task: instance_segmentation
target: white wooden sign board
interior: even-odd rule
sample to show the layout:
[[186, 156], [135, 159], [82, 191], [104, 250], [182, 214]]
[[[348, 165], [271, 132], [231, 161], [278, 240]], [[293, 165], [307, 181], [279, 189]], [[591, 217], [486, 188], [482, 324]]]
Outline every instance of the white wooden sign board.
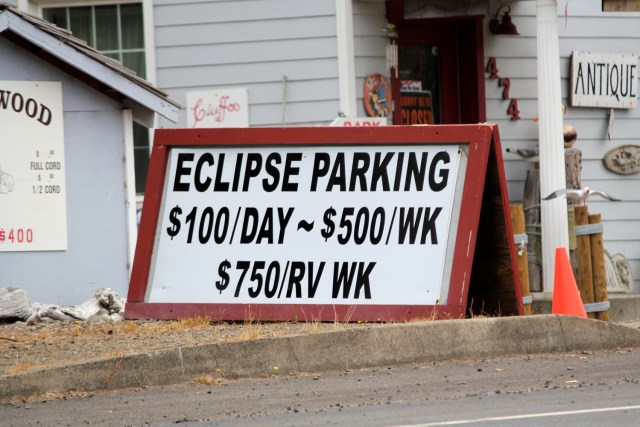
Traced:
[[638, 58], [636, 54], [598, 53], [573, 51], [571, 59], [571, 106], [582, 107], [615, 108], [628, 109], [637, 107], [638, 80]]
[[304, 304], [328, 304], [356, 302], [360, 304], [434, 305], [442, 301], [443, 273], [447, 259], [451, 219], [460, 215], [453, 209], [461, 158], [459, 145], [397, 146], [376, 147], [368, 153], [360, 147], [342, 146], [174, 148], [170, 152], [167, 169], [167, 188], [160, 215], [148, 302], [201, 303], [281, 304], [286, 301]]
[[0, 252], [15, 251], [46, 251], [67, 249], [67, 226], [62, 90], [60, 82], [6, 81], [0, 81]]
[[[231, 320], [270, 320], [373, 321], [464, 317], [475, 302], [489, 313], [523, 314], [498, 130], [493, 124], [445, 126], [337, 126], [227, 129], [161, 129], [155, 133], [147, 190], [158, 196], [145, 200], [125, 313], [125, 318], [176, 318], [200, 316]], [[495, 256], [508, 250], [509, 256]]]
[[188, 92], [186, 96], [187, 102], [186, 115], [187, 113], [187, 126], [190, 128], [214, 128], [249, 127], [249, 115], [248, 92], [246, 88], [235, 88], [233, 89], [224, 89]]

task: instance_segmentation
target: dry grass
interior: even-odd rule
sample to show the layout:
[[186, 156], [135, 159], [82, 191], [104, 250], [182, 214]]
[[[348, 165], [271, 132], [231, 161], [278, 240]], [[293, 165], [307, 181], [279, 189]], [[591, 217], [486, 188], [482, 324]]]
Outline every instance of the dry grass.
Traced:
[[211, 327], [213, 323], [208, 317], [196, 317], [180, 319], [175, 321], [156, 323], [144, 323], [136, 321], [123, 321], [115, 323], [106, 322], [97, 324], [79, 322], [77, 320], [75, 329], [51, 333], [53, 332], [48, 330], [40, 334], [28, 337], [32, 339], [44, 340], [49, 339], [66, 339], [76, 337], [98, 335], [102, 334], [111, 335], [130, 335], [177, 330], [200, 329]]
[[194, 382], [201, 385], [213, 385], [222, 383], [226, 381], [226, 379], [222, 377], [220, 368], [216, 368], [215, 375], [208, 373], [204, 375], [194, 378], [193, 381]]
[[[136, 350], [136, 345], [140, 341], [134, 341], [131, 337], [150, 337], [165, 333], [200, 330], [212, 327], [211, 319], [199, 317], [168, 322], [159, 322], [125, 321], [115, 323], [107, 322], [96, 323], [90, 322], [64, 322], [15, 328], [3, 335], [0, 341], [0, 352], [4, 353], [5, 362], [0, 374], [9, 375], [62, 363], [66, 361], [69, 357], [57, 358], [58, 350], [52, 350], [66, 347], [71, 349], [65, 353], [74, 358], [113, 357], [120, 357], [124, 354], [133, 354]], [[114, 342], [112, 346], [107, 345], [101, 350], [90, 344], [95, 341], [105, 342]], [[15, 356], [11, 364], [7, 363], [11, 354]]]
[[242, 330], [238, 337], [238, 340], [253, 340], [261, 337], [258, 327], [258, 325], [253, 318], [254, 317], [250, 314], [246, 316], [242, 326]]
[[195, 317], [186, 318], [178, 319], [177, 321], [169, 323], [169, 327], [180, 330], [183, 329], [200, 329], [207, 328], [218, 323], [210, 318], [205, 316], [197, 316]]
[[353, 322], [352, 318], [354, 314], [358, 307], [352, 304], [347, 310], [347, 311], [342, 319], [335, 306], [333, 306], [334, 316], [334, 320], [333, 324], [335, 329], [339, 329], [343, 326]]
[[221, 382], [220, 378], [217, 378], [210, 374], [207, 374], [202, 376], [196, 377], [193, 381], [198, 384], [203, 385], [208, 385], [206, 386], [217, 384]]
[[472, 297], [471, 303], [468, 310], [469, 312], [469, 318], [483, 318], [498, 317], [502, 317], [502, 315], [500, 305], [498, 305], [498, 311], [496, 314], [492, 315], [486, 312], [484, 308], [484, 301], [482, 304], [480, 308], [480, 312], [478, 313], [474, 313], [473, 310], [473, 305], [474, 301]]
[[[334, 322], [322, 321], [320, 315], [300, 322], [269, 322], [257, 321], [251, 316], [247, 315], [244, 322], [226, 322], [205, 317], [185, 318], [173, 321], [153, 320], [126, 320], [114, 323], [108, 322], [60, 322], [31, 325], [5, 325], [0, 328], [0, 375], [8, 375], [40, 368], [57, 366], [74, 361], [91, 360], [96, 358], [111, 357], [119, 358], [145, 351], [149, 351], [180, 346], [188, 346], [226, 342], [248, 341], [270, 337], [278, 337], [325, 332], [353, 327], [358, 325], [347, 325], [348, 319], [339, 319]], [[348, 310], [347, 317], [352, 316], [353, 310]]]
[[95, 324], [76, 321], [74, 327], [70, 328], [62, 324], [57, 328], [47, 328], [40, 332], [33, 332], [26, 330], [22, 333], [16, 333], [11, 337], [12, 341], [24, 343], [24, 342], [70, 340], [90, 336], [120, 334], [128, 334], [139, 333], [143, 327], [134, 322], [105, 323]]
[[304, 323], [308, 325], [309, 327], [308, 333], [315, 333], [320, 331], [322, 326], [321, 316], [322, 314], [322, 308], [321, 310], [315, 318], [312, 314], [310, 319], [308, 319], [306, 314], [303, 308], [301, 306], [301, 310], [303, 314], [304, 318]]

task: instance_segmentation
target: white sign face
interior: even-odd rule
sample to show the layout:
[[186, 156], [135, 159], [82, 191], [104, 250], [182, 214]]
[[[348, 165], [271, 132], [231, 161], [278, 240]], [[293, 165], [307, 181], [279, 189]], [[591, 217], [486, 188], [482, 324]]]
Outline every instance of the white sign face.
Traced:
[[332, 122], [330, 126], [345, 127], [373, 127], [386, 126], [388, 123], [388, 119], [385, 117], [360, 117], [354, 118], [338, 117]]
[[411, 80], [401, 80], [400, 83], [400, 90], [401, 92], [414, 91], [422, 91], [422, 81], [418, 80], [417, 81]]
[[461, 157], [459, 145], [325, 146], [289, 146], [173, 148], [170, 153], [163, 201], [160, 211], [146, 301], [178, 303], [436, 305], [448, 287], [444, 265], [451, 265], [450, 222], [460, 214], [453, 209]]
[[187, 93], [187, 126], [190, 128], [214, 128], [249, 127], [249, 116], [248, 91], [244, 88], [238, 88], [236, 89], [226, 89], [205, 91], [191, 92]]
[[62, 90], [60, 82], [32, 82], [0, 81], [0, 252], [13, 251], [67, 250], [66, 194], [65, 175]]
[[634, 54], [591, 53], [587, 52], [573, 52], [571, 62], [571, 105], [581, 107], [620, 108], [636, 108], [637, 104], [638, 68], [638, 57]]

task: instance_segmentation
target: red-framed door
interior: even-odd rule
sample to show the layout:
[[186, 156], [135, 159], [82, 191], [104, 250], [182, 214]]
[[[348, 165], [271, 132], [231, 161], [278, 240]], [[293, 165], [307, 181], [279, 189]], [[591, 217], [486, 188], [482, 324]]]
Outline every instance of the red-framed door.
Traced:
[[392, 88], [395, 107], [393, 115], [393, 124], [457, 124], [486, 122], [486, 115], [483, 64], [484, 60], [483, 45], [482, 16], [470, 16], [447, 18], [417, 19], [404, 19], [404, 1], [387, 1], [387, 13], [389, 21], [396, 25], [398, 33], [398, 69], [392, 72]]

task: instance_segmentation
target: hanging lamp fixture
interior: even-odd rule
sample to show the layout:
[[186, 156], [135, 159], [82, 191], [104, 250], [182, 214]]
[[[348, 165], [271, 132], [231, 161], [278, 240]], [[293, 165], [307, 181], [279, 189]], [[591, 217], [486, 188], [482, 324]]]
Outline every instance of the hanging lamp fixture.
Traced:
[[[511, 9], [509, 5], [501, 5], [496, 12], [495, 18], [489, 22], [489, 27], [492, 34], [499, 35], [520, 35], [516, 27], [513, 23], [510, 15]], [[507, 9], [499, 19], [500, 12], [505, 8]]]

